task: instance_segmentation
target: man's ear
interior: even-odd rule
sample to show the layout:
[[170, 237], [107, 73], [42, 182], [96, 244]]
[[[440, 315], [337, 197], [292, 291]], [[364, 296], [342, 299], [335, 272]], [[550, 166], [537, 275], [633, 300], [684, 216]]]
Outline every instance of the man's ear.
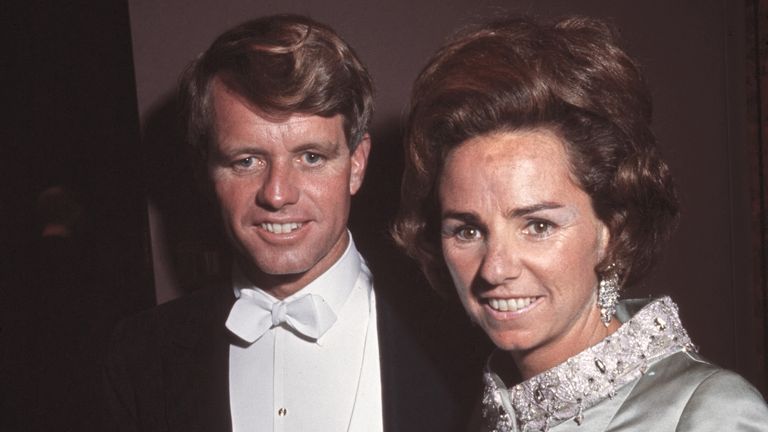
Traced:
[[351, 164], [350, 181], [349, 185], [350, 189], [350, 195], [355, 195], [362, 185], [366, 170], [371, 146], [371, 141], [370, 136], [367, 132], [362, 138], [351, 155]]
[[197, 190], [201, 192], [204, 197], [208, 202], [216, 204], [218, 200], [213, 180], [211, 176], [211, 170], [207, 156], [198, 160], [194, 160], [192, 172]]

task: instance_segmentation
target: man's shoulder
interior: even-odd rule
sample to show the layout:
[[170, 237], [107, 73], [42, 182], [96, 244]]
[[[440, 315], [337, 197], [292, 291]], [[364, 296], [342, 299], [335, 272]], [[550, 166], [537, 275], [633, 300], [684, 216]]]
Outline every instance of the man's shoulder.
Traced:
[[[443, 298], [430, 288], [414, 264], [396, 259], [384, 261], [369, 259], [377, 306], [382, 374], [391, 394], [397, 395], [395, 400], [384, 401], [398, 406], [399, 418], [395, 429], [422, 425], [424, 430], [434, 430], [434, 425], [442, 425], [441, 430], [463, 430], [480, 394], [482, 365], [487, 353], [484, 341], [471, 326], [460, 304], [454, 299]], [[422, 402], [409, 404], [414, 399]]]
[[112, 335], [110, 342], [111, 349], [134, 351], [150, 349], [150, 347], [160, 345], [175, 334], [193, 332], [203, 324], [217, 318], [225, 307], [231, 296], [220, 284], [214, 284], [201, 288], [175, 299], [140, 312], [119, 322]]
[[447, 354], [439, 352], [460, 346], [465, 350], [462, 358], [467, 361], [468, 357], [479, 358], [481, 367], [491, 348], [486, 339], [470, 321], [457, 296], [443, 295], [431, 288], [415, 264], [401, 259], [369, 262], [376, 299], [381, 322], [388, 319], [415, 338], [426, 349], [441, 356]]
[[153, 323], [176, 321], [195, 314], [197, 312], [209, 308], [215, 301], [216, 297], [221, 296], [220, 287], [212, 286], [208, 286], [193, 291], [166, 302], [147, 309], [124, 319], [123, 322], [140, 327]]

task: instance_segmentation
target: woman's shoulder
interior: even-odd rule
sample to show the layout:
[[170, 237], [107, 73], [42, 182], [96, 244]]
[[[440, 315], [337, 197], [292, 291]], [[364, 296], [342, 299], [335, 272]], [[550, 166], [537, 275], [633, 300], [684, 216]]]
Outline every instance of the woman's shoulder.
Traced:
[[768, 406], [760, 393], [745, 379], [735, 372], [710, 365], [706, 372], [698, 382], [686, 403], [680, 419], [678, 430], [696, 430], [768, 431]]
[[683, 351], [668, 357], [652, 365], [635, 386], [625, 405], [635, 410], [639, 407], [655, 409], [651, 412], [664, 413], [659, 420], [671, 425], [675, 424], [674, 431], [722, 431], [764, 431], [768, 429], [768, 406], [760, 393], [740, 375], [707, 362], [695, 353]]
[[695, 352], [681, 351], [670, 356], [652, 365], [644, 376], [657, 386], [665, 382], [667, 386], [673, 387], [683, 394], [690, 393], [690, 397], [700, 397], [710, 395], [714, 393], [721, 395], [728, 392], [735, 396], [742, 393], [748, 396], [757, 396], [761, 402], [765, 402], [759, 392], [745, 379], [735, 372], [725, 369], [711, 363]]

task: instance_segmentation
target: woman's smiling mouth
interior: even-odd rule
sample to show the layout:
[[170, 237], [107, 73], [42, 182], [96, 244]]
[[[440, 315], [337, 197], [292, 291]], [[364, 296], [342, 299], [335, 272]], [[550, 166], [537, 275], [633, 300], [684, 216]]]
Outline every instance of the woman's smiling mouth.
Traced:
[[516, 312], [526, 308], [536, 301], [540, 297], [520, 297], [516, 298], [492, 298], [486, 299], [485, 304], [495, 311], [502, 312]]

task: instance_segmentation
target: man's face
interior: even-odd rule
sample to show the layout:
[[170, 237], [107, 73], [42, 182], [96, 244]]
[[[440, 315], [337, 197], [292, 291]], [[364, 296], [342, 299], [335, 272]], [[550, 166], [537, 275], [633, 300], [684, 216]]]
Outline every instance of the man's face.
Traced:
[[245, 272], [256, 285], [279, 298], [284, 298], [298, 291], [330, 267], [343, 253], [349, 241], [346, 229], [351, 197], [361, 187], [371, 143], [367, 136], [350, 155], [340, 115], [328, 118], [311, 115], [294, 114], [280, 119], [269, 117], [215, 79], [212, 90], [215, 140], [208, 163], [208, 170], [220, 207], [225, 230], [238, 254], [239, 261]]

